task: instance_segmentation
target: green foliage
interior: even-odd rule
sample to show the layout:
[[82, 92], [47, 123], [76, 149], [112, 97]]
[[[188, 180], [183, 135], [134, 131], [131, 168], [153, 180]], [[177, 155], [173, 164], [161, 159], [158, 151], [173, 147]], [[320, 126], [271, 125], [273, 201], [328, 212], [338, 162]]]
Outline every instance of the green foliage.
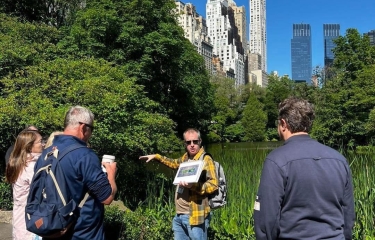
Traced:
[[0, 78], [1, 78], [9, 74], [15, 74], [15, 71], [24, 69], [27, 66], [32, 65], [36, 65], [45, 60], [52, 59], [55, 55], [55, 44], [59, 34], [55, 28], [43, 24], [31, 23], [25, 23], [21, 22], [16, 18], [7, 16], [3, 14], [0, 14]]
[[0, 210], [12, 210], [13, 206], [12, 189], [10, 184], [6, 183], [5, 182], [3, 178], [2, 178], [0, 182]]
[[107, 207], [105, 214], [105, 231], [107, 239], [130, 240], [138, 239], [143, 240], [173, 239], [173, 233], [171, 227], [171, 223], [174, 213], [166, 209], [159, 211], [155, 208], [151, 209], [142, 209], [140, 208], [133, 212], [129, 211], [122, 212], [116, 207]]
[[243, 126], [240, 122], [237, 122], [237, 123], [229, 125], [225, 130], [225, 139], [226, 139], [230, 142], [241, 142], [244, 136], [245, 130]]
[[[0, 99], [0, 118], [3, 129], [15, 128], [22, 123], [35, 123], [43, 131], [48, 133], [53, 131], [62, 129], [64, 115], [70, 105], [82, 105], [91, 109], [96, 116], [96, 130], [90, 143], [98, 153], [110, 152], [116, 155], [125, 153], [129, 156], [143, 152], [172, 149], [174, 144], [178, 142], [172, 131], [174, 123], [165, 116], [154, 112], [158, 108], [158, 104], [150, 100], [144, 95], [142, 87], [135, 84], [133, 79], [126, 77], [121, 68], [117, 68], [106, 62], [92, 59], [77, 61], [59, 59], [34, 67], [30, 67], [13, 78], [4, 78], [1, 82], [5, 85], [4, 92], [7, 97]], [[6, 141], [3, 134], [0, 139]]]
[[292, 80], [287, 77], [283, 77], [279, 78], [279, 77], [273, 75], [269, 75], [268, 81], [268, 85], [266, 90], [266, 94], [264, 102], [264, 108], [267, 114], [267, 123], [266, 128], [275, 128], [274, 123], [278, 116], [278, 104], [283, 100], [288, 97], [292, 95], [293, 85]]
[[236, 125], [241, 118], [245, 105], [248, 100], [250, 89], [248, 85], [240, 86], [235, 86], [235, 83], [233, 79], [221, 77], [222, 76], [211, 76], [211, 82], [215, 90], [214, 101], [215, 113], [212, 119], [211, 124], [209, 127], [209, 135], [208, 137], [210, 142], [221, 142], [232, 141], [235, 139], [240, 140], [243, 134], [240, 132], [242, 128]]
[[45, 23], [51, 25], [58, 27], [69, 22], [69, 21], [75, 13], [76, 9], [84, 5], [82, 0], [47, 0], [41, 1], [13, 0], [2, 0], [0, 8], [0, 12], [19, 17], [24, 21]]
[[136, 83], [144, 86], [147, 97], [161, 104], [157, 112], [168, 115], [176, 124], [177, 133], [181, 133], [188, 127], [196, 127], [205, 130], [211, 117], [213, 94], [202, 56], [197, 53], [194, 47], [188, 40], [184, 38], [183, 31], [177, 23], [176, 18], [172, 13], [175, 6], [174, 2], [167, 0], [151, 0], [141, 1], [133, 0], [131, 1], [96, 1], [88, 2], [86, 8], [78, 11], [76, 20], [72, 26], [66, 30], [67, 36], [59, 43], [59, 47], [65, 51], [68, 56], [72, 55], [78, 58], [85, 57], [103, 58], [115, 64], [124, 66], [124, 71], [127, 75], [136, 79]]
[[[92, 148], [100, 155], [110, 152], [118, 157], [118, 166], [126, 171], [119, 172], [119, 196], [134, 206], [145, 197], [145, 190], [138, 187], [140, 183], [133, 175], [142, 175], [145, 171], [136, 161], [139, 155], [146, 153], [160, 151], [164, 152], [180, 148], [180, 141], [173, 132], [174, 124], [167, 116], [154, 112], [160, 106], [146, 97], [141, 86], [135, 84], [133, 79], [128, 78], [120, 68], [115, 67], [103, 60], [96, 60], [92, 59], [75, 61], [71, 60], [58, 59], [58, 60], [44, 63], [36, 67], [29, 67], [15, 76], [2, 79], [1, 82], [4, 86], [3, 91], [7, 97], [0, 98], [0, 120], [1, 132], [0, 141], [5, 147], [14, 139], [8, 135], [10, 129], [17, 129], [28, 123], [33, 123], [43, 132], [48, 134], [53, 131], [63, 129], [63, 121], [65, 113], [71, 105], [80, 105], [88, 107], [95, 115], [95, 131], [90, 141]], [[148, 178], [141, 178], [144, 182]]]
[[279, 136], [277, 128], [268, 128], [266, 132], [266, 140], [269, 141], [279, 141]]
[[243, 141], [265, 141], [265, 131], [267, 120], [267, 116], [263, 109], [263, 104], [256, 98], [255, 94], [250, 94], [250, 96], [246, 106], [244, 110], [242, 120], [241, 118], [241, 123], [244, 129], [244, 133]]
[[375, 47], [370, 45], [369, 36], [363, 36], [359, 33], [357, 29], [353, 29], [349, 28], [344, 36], [339, 36], [335, 41], [336, 46], [333, 50], [335, 57], [333, 66], [337, 69], [343, 71], [346, 77], [354, 78], [354, 74], [359, 70], [363, 69], [367, 65], [371, 65], [375, 63]]
[[368, 37], [363, 37], [354, 29], [349, 29], [345, 36], [339, 38], [336, 42], [337, 46], [334, 51], [336, 57], [334, 63], [337, 72], [336, 77], [327, 81], [321, 90], [319, 100], [316, 101], [316, 120], [313, 126], [312, 134], [320, 141], [335, 147], [354, 147], [360, 145], [373, 144], [373, 139], [374, 133], [372, 129], [373, 121], [370, 112], [375, 106], [375, 97], [373, 77], [375, 73], [375, 66], [373, 60], [375, 56], [375, 47], [369, 45]]

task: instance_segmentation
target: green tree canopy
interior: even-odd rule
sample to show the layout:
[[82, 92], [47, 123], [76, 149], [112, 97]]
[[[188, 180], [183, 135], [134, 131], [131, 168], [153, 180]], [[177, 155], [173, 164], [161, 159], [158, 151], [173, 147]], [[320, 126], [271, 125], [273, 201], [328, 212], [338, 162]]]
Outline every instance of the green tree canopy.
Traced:
[[348, 29], [345, 36], [340, 37], [336, 42], [337, 46], [334, 50], [335, 56], [334, 65], [337, 73], [334, 78], [328, 80], [321, 90], [320, 98], [316, 101], [317, 116], [312, 133], [318, 140], [336, 147], [350, 147], [367, 144], [371, 142], [373, 137], [369, 117], [370, 112], [374, 107], [374, 88], [373, 77], [375, 73], [374, 61], [375, 55], [375, 47], [371, 46], [367, 36], [361, 36], [356, 29]]
[[245, 108], [243, 114], [241, 121], [244, 131], [244, 135], [243, 140], [246, 141], [253, 141], [251, 142], [260, 141], [264, 141], [266, 137], [266, 130], [267, 116], [263, 109], [263, 104], [259, 101], [254, 93], [251, 93]]
[[13, 17], [10, 17], [4, 14], [0, 14], [0, 78], [13, 73], [22, 69], [26, 66], [32, 65], [36, 65], [42, 61], [49, 60], [55, 57], [56, 48], [55, 45], [58, 39], [59, 33], [55, 28], [44, 24], [32, 23], [24, 23]]
[[117, 156], [125, 153], [129, 156], [161, 150], [168, 151], [174, 148], [179, 141], [175, 136], [173, 131], [174, 123], [165, 115], [159, 114], [154, 110], [159, 108], [159, 104], [148, 99], [143, 92], [143, 87], [135, 84], [135, 80], [127, 77], [122, 68], [114, 67], [109, 63], [103, 60], [90, 59], [86, 60], [68, 60], [58, 59], [54, 61], [44, 63], [36, 67], [29, 67], [15, 76], [2, 79], [1, 83], [5, 85], [4, 92], [6, 97], [0, 98], [0, 107], [1, 143], [10, 141], [9, 129], [19, 129], [24, 123], [32, 123], [38, 126], [43, 132], [48, 134], [53, 131], [63, 129], [64, 114], [71, 105], [82, 105], [92, 110], [96, 117], [95, 123], [96, 127], [95, 133], [91, 141], [93, 147], [99, 154], [110, 152]]
[[134, 77], [137, 83], [144, 86], [144, 90], [149, 98], [161, 104], [159, 113], [168, 114], [177, 124], [177, 129], [180, 133], [188, 127], [206, 128], [211, 117], [211, 112], [213, 101], [213, 91], [209, 82], [209, 77], [205, 69], [203, 58], [196, 52], [195, 48], [184, 36], [182, 28], [178, 24], [174, 14], [175, 2], [167, 0], [146, 0], [142, 1], [134, 0], [120, 1], [100, 0], [88, 2], [86, 8], [78, 11], [76, 20], [70, 28], [66, 28], [66, 37], [59, 43], [59, 47], [65, 50], [68, 55], [78, 58], [85, 57], [100, 57], [117, 65], [124, 66], [125, 73], [130, 77]]

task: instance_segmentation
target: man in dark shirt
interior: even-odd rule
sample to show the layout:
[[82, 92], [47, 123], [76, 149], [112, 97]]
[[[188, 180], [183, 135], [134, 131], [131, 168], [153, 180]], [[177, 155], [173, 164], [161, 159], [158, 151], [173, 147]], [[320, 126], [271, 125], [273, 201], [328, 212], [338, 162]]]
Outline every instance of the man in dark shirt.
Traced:
[[279, 104], [277, 125], [279, 136], [285, 141], [284, 145], [271, 152], [266, 158], [263, 168], [258, 192], [254, 206], [254, 226], [257, 240], [270, 239], [352, 239], [352, 230], [355, 219], [352, 179], [350, 168], [345, 158], [337, 151], [310, 138], [308, 134], [311, 129], [315, 115], [312, 104], [304, 100], [296, 98], [288, 98]]
[[[101, 163], [97, 156], [91, 148], [80, 148], [70, 152], [61, 160], [60, 164], [64, 172], [69, 190], [77, 203], [81, 202], [88, 191], [90, 195], [80, 210], [79, 217], [74, 227], [60, 239], [63, 240], [88, 240], [101, 240], [105, 239], [103, 230], [104, 210], [104, 204], [108, 205], [112, 202], [117, 191], [117, 187], [115, 181], [116, 163], [103, 163], [108, 175], [104, 174], [101, 167]], [[69, 146], [75, 144], [86, 145], [94, 130], [94, 114], [89, 110], [80, 106], [76, 106], [69, 109], [65, 117], [63, 134], [55, 136], [52, 146], [43, 151], [35, 166], [35, 170], [40, 168], [46, 154], [53, 148], [57, 147], [60, 152]]]

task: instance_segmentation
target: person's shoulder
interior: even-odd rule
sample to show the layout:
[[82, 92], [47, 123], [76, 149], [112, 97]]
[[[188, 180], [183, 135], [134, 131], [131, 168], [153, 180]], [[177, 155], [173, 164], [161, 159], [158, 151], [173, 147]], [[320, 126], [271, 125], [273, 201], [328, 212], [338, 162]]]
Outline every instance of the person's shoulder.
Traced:
[[212, 156], [213, 155], [207, 152], [205, 152], [201, 154], [205, 155], [204, 156], [204, 160], [214, 160], [214, 157]]
[[320, 145], [321, 151], [324, 152], [326, 157], [338, 159], [344, 161], [346, 161], [346, 159], [343, 155], [342, 153], [341, 153], [337, 150], [331, 147], [321, 143], [319, 143]]

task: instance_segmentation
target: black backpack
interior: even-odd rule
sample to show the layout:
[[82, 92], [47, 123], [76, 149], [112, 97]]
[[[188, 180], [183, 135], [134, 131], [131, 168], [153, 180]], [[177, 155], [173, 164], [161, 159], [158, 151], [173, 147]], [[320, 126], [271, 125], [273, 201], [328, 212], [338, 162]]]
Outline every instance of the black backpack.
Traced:
[[43, 237], [59, 237], [65, 234], [70, 227], [76, 222], [79, 214], [79, 210], [83, 205], [89, 195], [87, 193], [79, 205], [73, 200], [65, 179], [65, 175], [60, 163], [61, 159], [67, 154], [77, 149], [87, 147], [79, 144], [74, 144], [65, 148], [60, 154], [56, 147], [52, 147], [51, 151], [47, 153], [40, 168], [36, 170], [32, 180], [25, 210], [25, 217], [27, 230]]
[[224, 171], [220, 163], [214, 160], [211, 154], [207, 153], [203, 153], [200, 157], [199, 160], [204, 160], [204, 155], [209, 155], [213, 161], [215, 165], [215, 170], [217, 177], [219, 183], [218, 188], [214, 193], [210, 194], [209, 199], [209, 205], [211, 209], [217, 209], [223, 207], [227, 202], [227, 184], [225, 176]]

